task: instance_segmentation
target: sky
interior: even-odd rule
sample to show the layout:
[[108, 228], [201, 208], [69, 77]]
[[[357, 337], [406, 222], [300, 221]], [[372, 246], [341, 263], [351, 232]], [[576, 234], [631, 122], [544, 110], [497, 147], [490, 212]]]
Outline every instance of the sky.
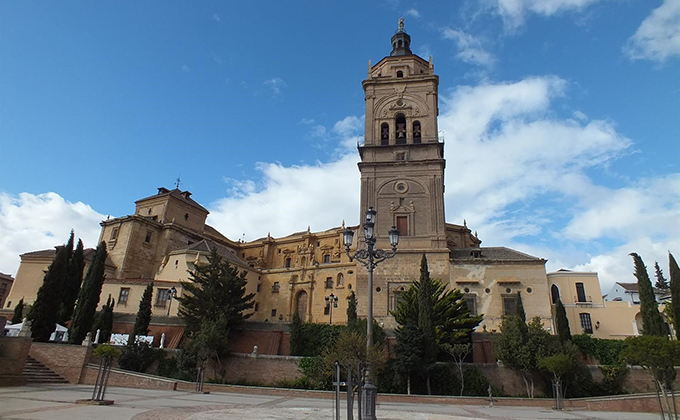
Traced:
[[547, 270], [567, 269], [598, 272], [604, 294], [615, 281], [634, 281], [631, 252], [640, 253], [652, 273], [655, 260], [668, 275], [668, 252], [680, 253], [680, 0], [496, 0], [433, 2], [395, 0], [199, 2], [173, 1], [35, 1], [0, 1], [0, 271], [15, 275], [22, 253], [65, 243], [71, 228], [90, 248], [97, 245], [101, 220], [133, 213], [135, 200], [154, 194], [158, 186], [174, 187], [176, 180], [210, 211], [208, 222], [233, 240], [285, 235], [310, 228], [315, 232], [359, 221], [359, 181], [357, 144], [362, 141], [365, 108], [361, 81], [366, 78], [369, 60], [375, 64], [391, 51], [390, 40], [401, 16], [412, 39], [412, 52], [432, 61], [439, 78], [439, 128], [445, 139], [446, 221], [466, 224], [489, 246], [508, 246], [548, 260]]

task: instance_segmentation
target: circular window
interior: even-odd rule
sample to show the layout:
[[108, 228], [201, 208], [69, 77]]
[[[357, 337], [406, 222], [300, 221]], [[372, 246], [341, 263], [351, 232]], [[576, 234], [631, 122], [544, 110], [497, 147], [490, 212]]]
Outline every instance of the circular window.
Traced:
[[348, 275], [352, 275], [353, 273], [353, 272], [351, 269], [349, 272], [348, 270]]
[[532, 294], [533, 289], [531, 287], [527, 287], [526, 292], [530, 294], [531, 292]]
[[401, 193], [406, 193], [408, 190], [408, 185], [406, 182], [402, 181], [397, 181], [394, 188], [396, 192]]
[[404, 103], [403, 100], [399, 99], [397, 102], [398, 107], [399, 106], [403, 106]]
[[512, 291], [510, 288], [506, 288], [506, 293], [511, 293]]
[[382, 287], [376, 287], [376, 289], [375, 289], [377, 293], [380, 293], [382, 289], [380, 288]]
[[405, 287], [403, 286], [399, 289], [402, 291], [406, 290], [405, 289]]
[[464, 288], [465, 293], [469, 293], [470, 291], [470, 289], [466, 287], [465, 290]]
[[486, 288], [485, 291], [485, 293], [489, 294], [491, 291], [489, 288]]

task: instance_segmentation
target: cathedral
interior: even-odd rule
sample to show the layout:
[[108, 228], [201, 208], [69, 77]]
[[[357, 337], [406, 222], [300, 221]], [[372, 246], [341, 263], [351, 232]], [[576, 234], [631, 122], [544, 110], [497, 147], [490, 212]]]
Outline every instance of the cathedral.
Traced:
[[[100, 304], [110, 295], [116, 300], [114, 332], [127, 332], [131, 330], [143, 290], [150, 281], [154, 282], [152, 334], [169, 336], [166, 346], [175, 347], [184, 333], [175, 298], [183, 294], [182, 281], [188, 281], [188, 272], [214, 249], [231, 264], [247, 272], [247, 293], [255, 293], [253, 312], [249, 323], [254, 330], [283, 331], [296, 311], [307, 322], [345, 324], [348, 298], [353, 291], [357, 295], [359, 316], [366, 316], [369, 292], [373, 294], [374, 318], [389, 331], [397, 326], [389, 311], [395, 309], [400, 296], [419, 275], [421, 256], [426, 255], [432, 277], [442, 279], [449, 287], [461, 289], [472, 314], [484, 314], [478, 332], [497, 332], [503, 314], [514, 313], [520, 293], [528, 319], [539, 316], [547, 329], [553, 328], [545, 260], [503, 247], [481, 247], [482, 241], [465, 225], [446, 223], [444, 204], [444, 144], [437, 127], [439, 78], [435, 73], [432, 58], [424, 59], [412, 53], [410, 36], [405, 32], [402, 20], [391, 40], [391, 53], [373, 65], [369, 62], [368, 74], [362, 84], [365, 96], [365, 130], [363, 143], [358, 146], [360, 157], [360, 221], [370, 206], [377, 211], [375, 230], [378, 249], [390, 249], [388, 233], [393, 225], [399, 230], [400, 240], [396, 256], [383, 262], [375, 269], [373, 289], [368, 291], [368, 271], [346, 255], [343, 242], [344, 226], [337, 226], [321, 232], [302, 231], [278, 238], [268, 236], [248, 242], [230, 240], [205, 222], [209, 212], [186, 191], [161, 187], [154, 194], [136, 201], [134, 214], [102, 221], [99, 241], [107, 243], [109, 258]], [[12, 310], [22, 297], [27, 305], [34, 301], [46, 267], [50, 264], [54, 249], [24, 254], [4, 311]], [[366, 246], [361, 235], [355, 235], [351, 253]], [[270, 353], [286, 354], [277, 346]], [[361, 232], [360, 226], [350, 226], [354, 231]]]

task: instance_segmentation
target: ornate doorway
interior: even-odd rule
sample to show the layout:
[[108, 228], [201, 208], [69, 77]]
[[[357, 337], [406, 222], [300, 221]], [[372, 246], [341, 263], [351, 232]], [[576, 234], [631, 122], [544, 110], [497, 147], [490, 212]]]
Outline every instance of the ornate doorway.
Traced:
[[307, 315], [308, 296], [307, 292], [303, 290], [298, 293], [296, 299], [296, 304], [295, 308], [300, 317], [302, 321], [306, 321]]

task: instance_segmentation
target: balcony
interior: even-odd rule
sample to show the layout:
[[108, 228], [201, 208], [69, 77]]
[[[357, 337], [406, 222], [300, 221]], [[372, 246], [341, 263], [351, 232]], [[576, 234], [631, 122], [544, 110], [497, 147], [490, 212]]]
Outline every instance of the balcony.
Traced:
[[[437, 136], [424, 136], [417, 138], [415, 142], [412, 136], [409, 136], [405, 139], [396, 139], [390, 136], [389, 142], [389, 146], [392, 146], [408, 144], [415, 144], [438, 143], [444, 143], [444, 136], [445, 135], [441, 134]], [[357, 142], [360, 147], [366, 146], [364, 138]], [[381, 146], [381, 138], [375, 138], [376, 146]]]
[[580, 305], [592, 305], [592, 297], [590, 296], [584, 296], [580, 297], [577, 297], [575, 301], [575, 304]]

